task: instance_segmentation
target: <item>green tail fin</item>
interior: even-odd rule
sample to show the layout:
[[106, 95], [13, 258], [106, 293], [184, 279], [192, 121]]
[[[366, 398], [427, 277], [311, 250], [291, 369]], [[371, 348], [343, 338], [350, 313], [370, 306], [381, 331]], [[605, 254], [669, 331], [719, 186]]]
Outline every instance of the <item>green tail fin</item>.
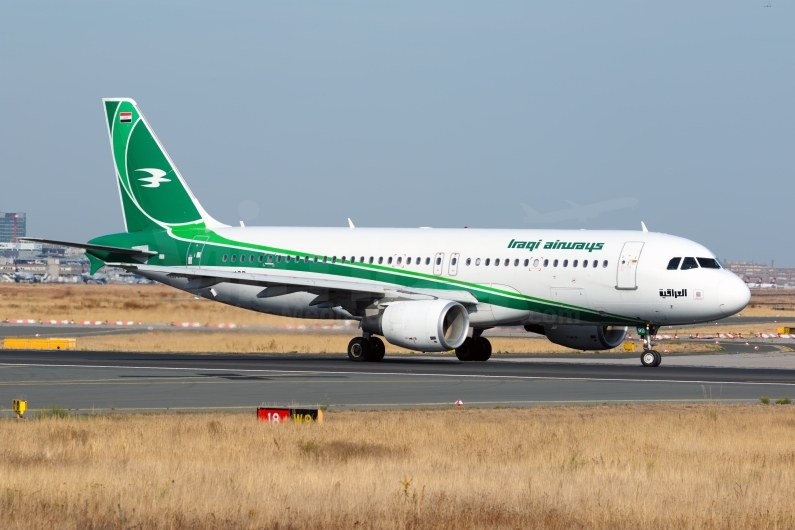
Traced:
[[130, 232], [184, 225], [223, 226], [208, 215], [198, 202], [134, 101], [127, 98], [103, 98], [126, 230]]

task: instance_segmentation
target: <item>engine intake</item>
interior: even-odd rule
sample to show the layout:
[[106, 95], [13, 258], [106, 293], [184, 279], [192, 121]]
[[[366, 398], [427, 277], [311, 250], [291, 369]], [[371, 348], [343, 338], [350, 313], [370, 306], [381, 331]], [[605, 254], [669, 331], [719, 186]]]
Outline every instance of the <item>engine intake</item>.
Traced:
[[469, 326], [469, 315], [465, 308], [459, 303], [447, 300], [420, 300], [416, 301], [403, 301], [390, 303], [383, 312], [376, 316], [365, 318], [362, 322], [362, 329], [367, 332], [383, 335], [386, 340], [392, 344], [417, 351], [436, 352], [452, 350], [459, 347], [466, 339]]
[[524, 326], [527, 331], [545, 335], [553, 343], [574, 349], [585, 350], [605, 350], [614, 348], [620, 345], [625, 338], [628, 327], [599, 326], [561, 325], [536, 325], [530, 324]]

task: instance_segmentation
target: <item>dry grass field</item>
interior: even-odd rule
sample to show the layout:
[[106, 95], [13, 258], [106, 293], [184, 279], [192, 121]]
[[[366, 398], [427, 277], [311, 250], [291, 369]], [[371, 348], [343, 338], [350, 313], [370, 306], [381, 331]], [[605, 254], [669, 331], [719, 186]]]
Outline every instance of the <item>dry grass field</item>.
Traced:
[[[193, 353], [219, 352], [231, 353], [345, 353], [349, 340], [358, 333], [353, 328], [349, 334], [295, 333], [257, 333], [218, 331], [214, 332], [194, 331], [156, 331], [141, 333], [103, 335], [77, 338], [78, 349], [96, 351], [188, 352]], [[491, 337], [494, 353], [512, 354], [565, 353], [584, 353], [551, 343], [546, 338], [513, 338]], [[702, 353], [723, 351], [723, 347], [710, 341], [696, 343], [672, 341], [660, 342], [658, 349], [662, 352], [667, 349], [672, 353]], [[414, 352], [386, 343], [387, 354], [418, 354]], [[598, 353], [625, 353], [622, 347]], [[638, 352], [642, 349], [637, 343]]]
[[196, 300], [193, 295], [162, 285], [106, 285], [22, 284], [0, 284], [0, 319], [73, 320], [78, 323], [85, 320], [114, 322], [118, 320], [148, 323], [195, 322], [204, 323], [235, 323], [239, 325], [270, 326], [301, 323], [308, 326], [317, 323], [328, 324], [329, 321], [299, 320], [258, 313], [202, 299]]
[[707, 405], [693, 406], [633, 406], [367, 412], [330, 412], [323, 425], [261, 424], [250, 414], [121, 415], [0, 421], [0, 525], [4, 528], [141, 528], [404, 529], [517, 528], [770, 529], [795, 527], [795, 447], [795, 407], [788, 405]]

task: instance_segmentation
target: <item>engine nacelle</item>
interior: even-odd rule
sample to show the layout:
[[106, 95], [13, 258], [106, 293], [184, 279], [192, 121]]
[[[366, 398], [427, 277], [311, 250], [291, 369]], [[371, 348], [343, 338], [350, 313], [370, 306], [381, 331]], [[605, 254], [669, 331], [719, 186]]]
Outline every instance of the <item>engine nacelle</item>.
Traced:
[[559, 325], [526, 325], [525, 330], [543, 334], [553, 343], [574, 349], [585, 350], [605, 350], [615, 348], [623, 342], [627, 332], [627, 327], [601, 326]]
[[469, 326], [469, 315], [465, 308], [459, 303], [447, 300], [419, 300], [415, 301], [402, 301], [389, 303], [384, 312], [375, 317], [366, 317], [361, 324], [364, 331], [383, 335], [386, 340], [392, 344], [417, 351], [434, 352], [448, 351], [459, 347], [466, 339]]

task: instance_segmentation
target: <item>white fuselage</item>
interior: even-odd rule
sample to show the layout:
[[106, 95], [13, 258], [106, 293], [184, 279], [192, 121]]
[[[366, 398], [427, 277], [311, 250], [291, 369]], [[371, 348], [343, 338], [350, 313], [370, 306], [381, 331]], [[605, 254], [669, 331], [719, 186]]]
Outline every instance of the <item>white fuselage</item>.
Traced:
[[[361, 262], [389, 267], [391, 273], [408, 281], [420, 275], [451, 289], [479, 286], [573, 308], [568, 314], [509, 307], [502, 304], [480, 303], [470, 309], [470, 326], [483, 328], [503, 324], [575, 322], [593, 322], [596, 314], [602, 324], [626, 325], [628, 320], [663, 325], [703, 322], [723, 318], [744, 309], [751, 297], [747, 286], [736, 275], [722, 268], [694, 268], [687, 270], [667, 270], [672, 257], [715, 258], [714, 254], [702, 245], [686, 239], [660, 233], [625, 231], [462, 229], [321, 228], [230, 227], [217, 229], [217, 234], [234, 243], [214, 250], [223, 253], [236, 254], [236, 271], [262, 273], [277, 269], [290, 255], [312, 263], [343, 263], [361, 281], [369, 281]], [[293, 292], [279, 296], [257, 298], [263, 288], [243, 285], [219, 284], [212, 290], [198, 289], [203, 296], [242, 307], [278, 315], [309, 318], [347, 318], [351, 314], [338, 308], [312, 305], [316, 296], [305, 292]], [[272, 252], [274, 263], [250, 261], [250, 244], [285, 250]], [[318, 272], [307, 270], [291, 272], [294, 277], [331, 277], [318, 266]], [[185, 281], [153, 275], [158, 280], [185, 289]], [[576, 308], [586, 309], [590, 316], [583, 319]], [[193, 266], [222, 269], [204, 265], [199, 257]]]

